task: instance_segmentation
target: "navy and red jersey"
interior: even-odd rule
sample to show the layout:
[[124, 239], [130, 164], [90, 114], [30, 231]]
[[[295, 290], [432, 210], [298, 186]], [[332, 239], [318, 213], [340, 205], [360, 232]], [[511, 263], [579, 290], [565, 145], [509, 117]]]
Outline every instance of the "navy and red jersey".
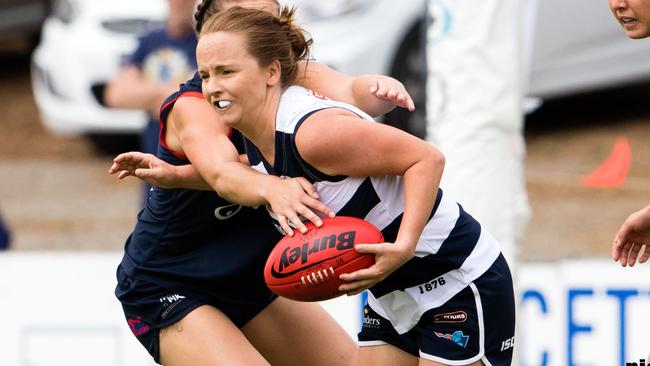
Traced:
[[[137, 224], [125, 244], [125, 253], [120, 266], [127, 275], [193, 297], [197, 300], [209, 302], [216, 297], [255, 293], [268, 294], [263, 278], [263, 267], [269, 252], [281, 237], [271, 221], [265, 208], [249, 208], [226, 201], [215, 192], [186, 189], [165, 189], [154, 187], [149, 194], [145, 207], [138, 215]], [[200, 78], [196, 75], [166, 100], [161, 110], [161, 131], [165, 130], [167, 118], [178, 98], [195, 97], [202, 98]], [[157, 156], [172, 165], [183, 165], [191, 163], [183, 154], [169, 149], [161, 138]], [[231, 139], [239, 151], [243, 152], [242, 135], [233, 131]]]

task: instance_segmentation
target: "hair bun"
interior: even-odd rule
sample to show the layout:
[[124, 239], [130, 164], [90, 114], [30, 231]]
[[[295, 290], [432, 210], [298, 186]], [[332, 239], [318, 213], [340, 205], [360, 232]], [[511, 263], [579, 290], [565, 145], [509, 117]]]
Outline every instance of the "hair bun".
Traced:
[[285, 31], [288, 39], [291, 44], [291, 48], [293, 52], [295, 61], [308, 59], [309, 55], [309, 51], [313, 41], [311, 38], [307, 39], [305, 35], [305, 31], [296, 23], [296, 8], [294, 7], [282, 6], [278, 20], [280, 24]]

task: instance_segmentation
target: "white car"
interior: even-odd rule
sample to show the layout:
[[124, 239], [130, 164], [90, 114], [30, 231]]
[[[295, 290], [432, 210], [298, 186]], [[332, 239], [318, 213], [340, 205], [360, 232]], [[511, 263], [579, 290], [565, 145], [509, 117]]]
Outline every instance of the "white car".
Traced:
[[[104, 108], [101, 104], [102, 85], [115, 74], [124, 60], [135, 48], [137, 34], [154, 25], [161, 24], [166, 14], [166, 0], [120, 0], [104, 1], [82, 0], [57, 0], [53, 12], [44, 24], [42, 40], [33, 56], [33, 90], [45, 125], [54, 132], [71, 134], [92, 133], [135, 133], [146, 123], [145, 113]], [[315, 40], [313, 54], [317, 60], [348, 74], [375, 73], [391, 75], [403, 81], [416, 101], [417, 110], [414, 114], [398, 109], [387, 120], [401, 122], [401, 127], [421, 136], [425, 133], [425, 96], [426, 68], [423, 33], [426, 20], [426, 0], [411, 0], [398, 2], [387, 0], [285, 0], [297, 5], [300, 21]], [[650, 42], [637, 42], [628, 40], [610, 13], [606, 3], [590, 0], [526, 0], [530, 10], [524, 20], [528, 37], [525, 46], [529, 56], [526, 95], [547, 99], [585, 91], [610, 87], [650, 78], [650, 63], [643, 61], [650, 50]]]
[[134, 133], [144, 126], [147, 120], [144, 112], [106, 108], [101, 105], [104, 83], [115, 75], [137, 45], [137, 36], [152, 27], [161, 25], [166, 15], [166, 2], [162, 0], [117, 0], [105, 1], [83, 0], [56, 0], [51, 14], [43, 25], [41, 41], [32, 56], [32, 80], [34, 96], [44, 124], [51, 131], [62, 134], [103, 133]]

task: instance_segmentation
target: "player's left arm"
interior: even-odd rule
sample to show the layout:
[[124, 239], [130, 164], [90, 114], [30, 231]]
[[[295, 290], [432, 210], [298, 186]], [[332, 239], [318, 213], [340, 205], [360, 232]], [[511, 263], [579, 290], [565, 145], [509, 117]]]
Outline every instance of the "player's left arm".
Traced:
[[341, 290], [351, 294], [359, 292], [382, 280], [412, 257], [419, 238], [427, 222], [434, 204], [445, 163], [443, 154], [432, 145], [418, 138], [390, 126], [360, 119], [351, 113], [340, 109], [326, 109], [313, 114], [307, 119], [296, 134], [296, 145], [301, 155], [309, 164], [329, 175], [367, 176], [399, 175], [403, 177], [404, 187], [404, 214], [395, 243], [359, 245], [355, 247], [359, 252], [376, 254], [376, 263], [372, 267], [341, 276], [341, 280], [352, 281], [341, 286]]
[[378, 116], [389, 112], [397, 106], [413, 111], [415, 107], [412, 99], [402, 83], [391, 77], [380, 75], [362, 75], [354, 77], [338, 72], [327, 66], [313, 61], [300, 61], [299, 66], [297, 83], [331, 99], [352, 104], [372, 116]]

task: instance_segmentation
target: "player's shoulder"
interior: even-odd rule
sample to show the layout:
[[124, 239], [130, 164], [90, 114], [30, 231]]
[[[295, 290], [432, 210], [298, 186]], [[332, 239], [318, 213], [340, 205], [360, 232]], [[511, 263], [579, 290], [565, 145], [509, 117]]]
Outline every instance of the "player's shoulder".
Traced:
[[291, 86], [284, 91], [281, 97], [276, 120], [276, 125], [279, 130], [291, 132], [299, 120], [312, 111], [324, 108], [328, 105], [324, 103], [329, 99], [315, 92], [300, 86]]
[[202, 81], [198, 73], [194, 73], [194, 75], [188, 80], [185, 83], [181, 84], [180, 89], [179, 88], [180, 93], [191, 92], [195, 92], [203, 94], [202, 93]]
[[199, 99], [203, 99], [201, 80], [197, 73], [195, 73], [192, 78], [188, 79], [185, 83], [179, 85], [179, 89], [170, 95], [165, 100], [162, 105], [162, 109], [171, 109], [176, 103], [176, 102], [185, 97], [194, 97]]
[[319, 101], [325, 101], [330, 99], [316, 92], [301, 86], [297, 85], [292, 85], [285, 90], [282, 95], [281, 100], [281, 104], [287, 104], [292, 105], [296, 103], [316, 103]]

